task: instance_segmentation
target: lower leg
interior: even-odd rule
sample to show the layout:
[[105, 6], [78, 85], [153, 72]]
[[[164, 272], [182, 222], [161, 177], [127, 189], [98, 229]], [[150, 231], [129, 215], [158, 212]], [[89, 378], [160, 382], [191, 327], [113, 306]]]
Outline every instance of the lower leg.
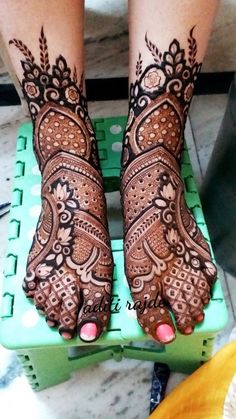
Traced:
[[49, 326], [59, 325], [59, 331], [65, 339], [72, 338], [77, 326], [81, 339], [88, 341], [96, 340], [108, 325], [109, 313], [96, 310], [96, 306], [109, 306], [113, 265], [106, 216], [106, 206], [93, 129], [88, 114], [83, 79], [83, 1], [66, 0], [62, 2], [53, 1], [8, 1], [1, 7], [0, 18], [2, 32], [6, 42], [10, 41], [9, 50], [26, 99], [28, 103], [34, 128], [34, 148], [42, 176], [42, 209], [27, 264], [27, 271], [23, 286], [27, 296], [32, 297], [37, 308], [44, 312]]
[[145, 332], [160, 341], [168, 342], [174, 339], [174, 328], [167, 307], [173, 311], [178, 329], [183, 333], [188, 334], [192, 332], [196, 323], [202, 321], [204, 317], [203, 309], [210, 299], [210, 287], [216, 277], [216, 269], [212, 263], [208, 246], [185, 203], [182, 182], [180, 178], [180, 161], [184, 128], [194, 86], [206, 48], [218, 2], [214, 0], [207, 2], [203, 0], [185, 1], [169, 0], [165, 2], [154, 0], [145, 3], [137, 0], [130, 0], [129, 5], [130, 39], [130, 99], [129, 115], [124, 142], [123, 155], [122, 194], [124, 207], [126, 272], [134, 300], [156, 299], [158, 307], [147, 308], [143, 313], [137, 309], [139, 321]]

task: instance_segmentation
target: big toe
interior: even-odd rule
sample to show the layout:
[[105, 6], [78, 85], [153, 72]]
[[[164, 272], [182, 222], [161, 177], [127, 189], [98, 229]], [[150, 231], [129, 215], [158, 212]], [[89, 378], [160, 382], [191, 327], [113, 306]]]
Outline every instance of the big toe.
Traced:
[[145, 310], [143, 313], [138, 313], [138, 320], [145, 333], [146, 333], [159, 343], [166, 344], [171, 343], [175, 338], [175, 328], [171, 319], [168, 309], [162, 304], [162, 306]]
[[175, 338], [175, 334], [173, 328], [167, 323], [162, 323], [164, 324], [159, 324], [156, 328], [156, 334], [158, 341], [165, 343], [169, 343], [173, 341]]
[[102, 292], [102, 290], [94, 292], [94, 289], [85, 288], [83, 291], [83, 305], [79, 313], [78, 320], [78, 324], [77, 328], [80, 339], [87, 342], [91, 342], [97, 340], [101, 335], [107, 328], [110, 318], [110, 295], [106, 294], [106, 291]]
[[38, 281], [36, 277], [35, 272], [32, 270], [27, 270], [26, 275], [23, 281], [22, 286], [23, 289], [27, 297], [33, 297], [37, 288], [37, 285]]

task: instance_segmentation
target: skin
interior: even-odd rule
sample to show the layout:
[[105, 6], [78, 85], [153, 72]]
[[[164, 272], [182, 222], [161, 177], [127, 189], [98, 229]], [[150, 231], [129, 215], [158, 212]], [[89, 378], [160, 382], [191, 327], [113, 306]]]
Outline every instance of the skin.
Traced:
[[[210, 251], [185, 202], [183, 192], [183, 186], [180, 176], [180, 161], [184, 127], [197, 74], [204, 56], [208, 40], [218, 3], [217, 1], [168, 1], [164, 2], [152, 0], [147, 3], [136, 0], [129, 0], [129, 24], [130, 32], [129, 59], [130, 105], [123, 150], [123, 166], [121, 188], [124, 218], [125, 248], [125, 268], [134, 301], [149, 299], [156, 299], [156, 306], [144, 310], [137, 310], [138, 320], [144, 331], [156, 340], [167, 343], [175, 338], [174, 327], [168, 308], [173, 312], [178, 330], [182, 333], [189, 334], [193, 332], [195, 324], [205, 319], [203, 310], [210, 298], [210, 289], [216, 277], [216, 270], [211, 261]], [[203, 7], [206, 13], [202, 14]]]
[[[110, 301], [113, 269], [113, 263], [106, 214], [106, 205], [94, 133], [88, 114], [83, 80], [84, 64], [83, 33], [84, 5], [82, 1], [67, 1], [59, 2], [53, 1], [47, 2], [17, 1], [4, 3], [1, 13], [1, 27], [30, 111], [34, 128], [34, 149], [42, 176], [42, 209], [27, 262], [26, 275], [23, 282], [23, 288], [27, 296], [32, 298], [37, 309], [44, 313], [47, 322], [50, 327], [58, 326], [59, 333], [66, 339], [71, 339], [77, 332], [81, 339], [90, 342], [96, 340], [105, 331], [111, 314], [107, 309]], [[9, 27], [9, 21], [17, 23]], [[30, 26], [34, 31], [27, 31]]]
[[[1, 5], [0, 16], [1, 31], [20, 82], [27, 78], [22, 65], [22, 51], [14, 40], [21, 40], [28, 48], [39, 63], [39, 41], [42, 25], [44, 29], [43, 34], [47, 41], [50, 67], [62, 55], [72, 75], [76, 69], [77, 81], [71, 79], [69, 83], [75, 83], [78, 95], [84, 98], [83, 103], [86, 117], [80, 115], [66, 100], [63, 106], [52, 98], [41, 104], [39, 112], [32, 114], [35, 131], [34, 139], [36, 156], [42, 173], [43, 183], [42, 195], [43, 199], [42, 213], [39, 220], [38, 231], [40, 238], [47, 230], [47, 219], [53, 220], [50, 225], [47, 241], [46, 252], [41, 248], [36, 234], [28, 260], [27, 272], [23, 287], [27, 295], [33, 297], [36, 307], [44, 311], [49, 326], [59, 325], [59, 330], [65, 339], [71, 338], [77, 327], [80, 332], [84, 322], [96, 327], [95, 340], [102, 332], [109, 322], [109, 315], [105, 318], [80, 312], [88, 300], [93, 303], [104, 296], [109, 300], [113, 265], [107, 230], [105, 199], [96, 158], [96, 150], [93, 133], [87, 113], [83, 78], [84, 68], [83, 29], [83, 1], [63, 0], [63, 2], [52, 1], [7, 0]], [[147, 112], [154, 110], [154, 106], [161, 106], [163, 90], [148, 107], [134, 116], [130, 105], [129, 119], [132, 123], [127, 126], [125, 141], [129, 142], [134, 151], [131, 159], [123, 158], [122, 185], [121, 189], [124, 211], [126, 273], [135, 299], [157, 298], [157, 306], [152, 313], [138, 313], [138, 319], [145, 332], [157, 340], [168, 342], [174, 339], [174, 328], [168, 312], [166, 304], [170, 305], [175, 315], [178, 329], [185, 334], [192, 333], [195, 324], [203, 319], [203, 308], [210, 298], [210, 289], [215, 277], [215, 271], [211, 264], [211, 274], [206, 274], [204, 263], [210, 262], [209, 251], [200, 233], [196, 232], [198, 245], [197, 254], [201, 261], [201, 284], [197, 279], [191, 282], [190, 298], [198, 294], [199, 303], [196, 310], [185, 309], [185, 316], [179, 315], [169, 294], [173, 286], [173, 279], [170, 284], [165, 278], [179, 260], [173, 251], [165, 275], [153, 276], [146, 289], [137, 293], [134, 289], [135, 277], [132, 273], [132, 253], [128, 251], [131, 227], [127, 214], [130, 207], [132, 188], [125, 183], [131, 174], [132, 164], [136, 164], [140, 174], [143, 149], [137, 150], [137, 125], [146, 130]], [[168, 1], [152, 0], [143, 3], [138, 0], [129, 0], [129, 27], [130, 37], [129, 60], [129, 80], [131, 85], [137, 81], [137, 63], [140, 53], [142, 58], [142, 69], [140, 75], [153, 63], [153, 57], [144, 38], [147, 32], [149, 40], [163, 52], [167, 51], [172, 41], [177, 40], [183, 50], [187, 51], [189, 32], [195, 25], [194, 36], [197, 42], [197, 50], [196, 63], [202, 63], [215, 14], [219, 2], [215, 0]], [[89, 298], [83, 293], [84, 287], [81, 271], [77, 266], [83, 262], [78, 258], [84, 251], [76, 246], [76, 239], [82, 247], [81, 232], [76, 226], [81, 218], [81, 207], [88, 218], [95, 217], [94, 203], [84, 197], [78, 197], [75, 189], [84, 192], [78, 178], [73, 171], [71, 159], [77, 159], [76, 163], [80, 168], [85, 161], [90, 174], [95, 170], [99, 186], [95, 193], [97, 200], [101, 200], [101, 209], [98, 215], [100, 222], [100, 231], [103, 230], [103, 251], [92, 236], [87, 235], [85, 248], [99, 250], [94, 269], [97, 275], [103, 275], [104, 284], [98, 292], [92, 280], [88, 288]], [[93, 150], [85, 156], [80, 147], [80, 153], [72, 153], [66, 146], [54, 145], [53, 150], [47, 153], [47, 138], [43, 134], [43, 127], [49, 111], [48, 124], [54, 124], [63, 113], [66, 122], [74, 122], [77, 126], [82, 127], [88, 150]], [[151, 187], [155, 199], [163, 199], [163, 190], [171, 192], [172, 201], [178, 200], [178, 206], [181, 216], [185, 220], [187, 235], [190, 236], [194, 223], [183, 199], [183, 188], [179, 175], [179, 166], [180, 152], [176, 154], [170, 153], [165, 156], [171, 164], [171, 173], [167, 169], [167, 179], [159, 178], [151, 182]], [[71, 244], [73, 263], [64, 262], [60, 267], [48, 263], [52, 250], [61, 228], [59, 224], [60, 215], [57, 209], [57, 200], [63, 190], [65, 201], [72, 200], [74, 204], [69, 227], [73, 243]], [[65, 304], [58, 305], [55, 311], [49, 301], [49, 296], [56, 293], [54, 286], [63, 284], [66, 276], [70, 279], [69, 284], [73, 289], [65, 292], [73, 293], [73, 311], [65, 309]], [[179, 116], [177, 147], [180, 151], [183, 131], [188, 108], [185, 112], [180, 102], [173, 96], [164, 99], [170, 100]], [[159, 208], [159, 216], [155, 233], [169, 246], [161, 226], [161, 213], [164, 211]], [[151, 254], [149, 244], [147, 263], [151, 270], [156, 269], [155, 256], [160, 253], [156, 250]], [[57, 174], [52, 173], [56, 158], [60, 164], [69, 164], [69, 170], [60, 169]], [[147, 251], [148, 233], [146, 239], [134, 245]], [[138, 201], [148, 198], [148, 193], [142, 194], [142, 190], [138, 189], [136, 195]], [[162, 338], [156, 334], [156, 327], [167, 325], [169, 329], [162, 330]], [[160, 162], [161, 150], [153, 144], [155, 158]], [[32, 101], [27, 86], [24, 92], [29, 105]], [[150, 177], [156, 176], [157, 164], [154, 169], [150, 168]], [[182, 237], [184, 229], [177, 223], [178, 234]], [[91, 250], [86, 260], [93, 255]], [[188, 273], [186, 282], [191, 279]], [[69, 316], [68, 325], [65, 320]], [[128, 147], [125, 142], [124, 150]], [[64, 176], [64, 183], [60, 181]], [[163, 286], [165, 281], [165, 293]]]

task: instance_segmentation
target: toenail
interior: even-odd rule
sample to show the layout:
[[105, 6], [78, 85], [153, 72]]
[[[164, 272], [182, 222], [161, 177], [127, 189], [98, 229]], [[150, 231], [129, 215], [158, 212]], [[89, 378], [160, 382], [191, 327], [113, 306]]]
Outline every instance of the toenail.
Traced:
[[171, 342], [175, 337], [175, 334], [173, 330], [169, 324], [162, 324], [158, 326], [157, 325], [156, 331], [156, 335], [159, 341], [165, 343]]
[[55, 326], [55, 322], [50, 320], [47, 320], [47, 323], [49, 327], [54, 327]]
[[200, 314], [196, 317], [196, 321], [198, 322], [202, 322], [204, 318], [204, 314]]
[[85, 341], [91, 341], [95, 339], [97, 335], [97, 327], [95, 323], [91, 323], [87, 322], [89, 323], [85, 323], [80, 330], [79, 334], [81, 339]]
[[187, 335], [192, 333], [193, 332], [193, 328], [190, 326], [189, 326], [185, 329], [184, 333]]
[[44, 310], [43, 310], [39, 308], [37, 308], [39, 314], [44, 315], [45, 314]]
[[60, 335], [66, 340], [68, 340], [72, 338], [71, 334], [66, 332], [64, 332]]

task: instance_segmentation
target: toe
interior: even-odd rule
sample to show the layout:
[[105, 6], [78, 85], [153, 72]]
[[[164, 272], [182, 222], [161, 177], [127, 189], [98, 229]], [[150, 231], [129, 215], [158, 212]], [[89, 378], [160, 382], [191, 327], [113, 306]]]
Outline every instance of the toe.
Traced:
[[66, 339], [71, 338], [74, 336], [76, 326], [79, 307], [79, 293], [76, 285], [74, 284], [73, 294], [67, 288], [62, 294], [62, 299], [59, 320], [60, 325], [59, 329], [59, 333]]
[[33, 297], [37, 288], [38, 279], [36, 277], [34, 270], [30, 269], [28, 269], [25, 277], [22, 284], [22, 287], [27, 297]]
[[72, 339], [73, 335], [73, 332], [69, 331], [71, 332], [66, 332], [61, 329], [59, 331], [61, 335], [65, 340], [69, 340]]
[[201, 323], [204, 319], [205, 316], [203, 312], [199, 313], [195, 318], [195, 319], [197, 323]]
[[45, 304], [45, 311], [46, 321], [48, 325], [48, 326], [52, 327], [56, 326], [59, 322], [61, 306], [61, 300], [59, 296], [53, 291], [49, 294], [49, 295]]
[[195, 291], [196, 289], [197, 291], [197, 293], [201, 299], [204, 305], [208, 304], [208, 303], [210, 299], [210, 286], [204, 274], [200, 271], [196, 271], [196, 273], [193, 273], [190, 278], [191, 283], [193, 286]]
[[210, 288], [203, 274], [200, 270], [195, 270], [191, 269], [187, 278], [186, 278], [181, 282], [176, 280], [169, 284], [166, 290], [166, 299], [169, 303], [171, 307], [176, 320], [176, 324], [178, 329], [181, 333], [188, 334], [192, 333], [196, 324], [202, 322], [204, 318], [204, 312], [203, 314], [204, 304], [203, 300], [209, 297]]
[[47, 321], [47, 325], [50, 327], [55, 327], [57, 324], [57, 322], [53, 320], [51, 320], [47, 318], [46, 321]]
[[197, 290], [195, 290], [195, 294], [193, 295], [191, 299], [188, 300], [185, 295], [185, 300], [187, 301], [189, 309], [189, 311], [192, 317], [193, 323], [194, 324], [202, 322], [204, 319], [204, 313], [203, 308], [204, 310], [204, 305], [200, 297], [197, 292]]
[[45, 306], [51, 290], [51, 287], [49, 281], [39, 281], [38, 284], [37, 288], [34, 294], [34, 303], [37, 309], [40, 310], [45, 311]]
[[78, 320], [78, 326], [77, 328], [80, 339], [84, 341], [91, 342], [97, 340], [100, 336], [106, 329], [108, 325], [110, 318], [110, 295], [103, 289], [88, 287], [83, 289], [83, 305], [79, 313]]
[[205, 315], [203, 310], [205, 305], [209, 304], [210, 298], [210, 286], [208, 283], [206, 278], [202, 272], [198, 271], [198, 275], [192, 275], [189, 279], [193, 287], [193, 291], [191, 287], [189, 294], [186, 290], [184, 291], [185, 298], [188, 303], [190, 307], [190, 311], [196, 323], [201, 323], [204, 319]]
[[183, 334], [188, 334], [192, 333], [194, 329], [195, 321], [191, 312], [191, 309], [189, 305], [186, 300], [185, 296], [179, 290], [178, 294], [175, 294], [175, 298], [173, 298], [170, 290], [170, 292], [171, 293], [167, 292], [167, 296], [169, 293], [169, 297], [168, 300], [175, 318], [176, 322], [177, 329]]
[[73, 336], [75, 331], [79, 307], [80, 305], [80, 294], [76, 276], [70, 272], [63, 268], [56, 272], [50, 279], [51, 287], [51, 292], [48, 299], [47, 299], [45, 312], [47, 321], [49, 321], [49, 325], [54, 322], [59, 324], [59, 332], [64, 339], [71, 339]]
[[182, 295], [184, 300], [187, 304], [189, 312], [192, 318], [192, 323], [193, 325], [200, 322], [204, 319], [204, 312], [203, 314], [204, 305], [201, 298], [197, 288], [196, 287], [192, 287], [190, 291], [183, 291]]
[[207, 279], [210, 286], [212, 286], [216, 280], [217, 276], [217, 270], [215, 264], [211, 261], [206, 261], [202, 270]]
[[172, 342], [175, 338], [175, 328], [171, 319], [168, 309], [164, 305], [162, 301], [160, 301], [159, 305], [154, 307], [148, 308], [148, 307], [144, 310], [138, 310], [137, 313], [139, 323], [143, 329], [145, 333], [146, 333], [159, 343], [163, 343], [166, 344]]
[[185, 335], [189, 335], [193, 333], [194, 328], [191, 326], [187, 326], [183, 331], [183, 332]]

